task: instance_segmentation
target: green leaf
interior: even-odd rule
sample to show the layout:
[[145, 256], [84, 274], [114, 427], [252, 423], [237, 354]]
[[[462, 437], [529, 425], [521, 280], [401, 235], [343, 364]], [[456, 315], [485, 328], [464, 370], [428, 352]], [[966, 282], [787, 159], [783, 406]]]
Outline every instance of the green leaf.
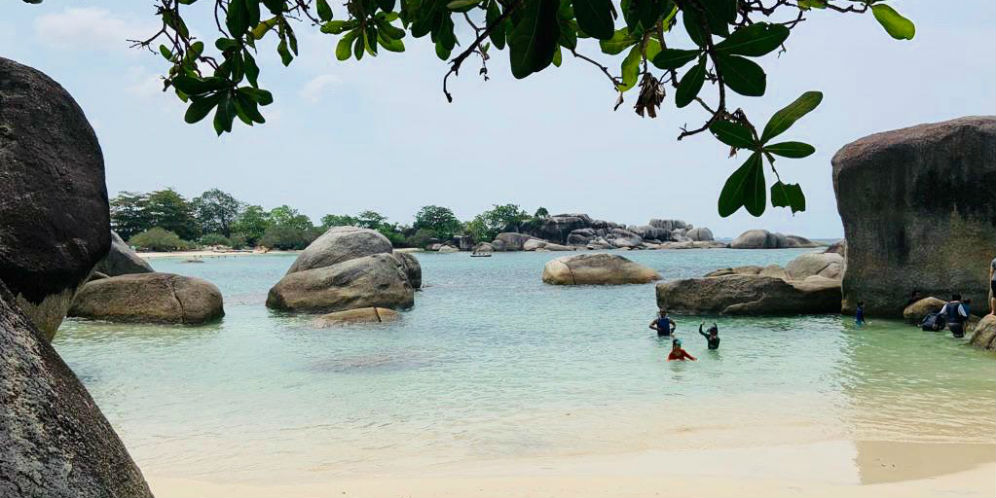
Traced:
[[555, 51], [552, 63], [555, 67], [560, 67], [562, 63], [562, 53], [560, 47], [558, 46]]
[[201, 121], [217, 105], [221, 95], [216, 93], [212, 95], [192, 101], [185, 114], [184, 118], [185, 122], [192, 124]]
[[447, 3], [447, 8], [451, 10], [456, 10], [465, 9], [476, 6], [482, 0], [453, 0]]
[[[491, 41], [498, 49], [503, 50], [505, 46], [506, 39], [504, 26], [498, 26], [492, 30], [489, 36]], [[497, 0], [491, 0], [488, 5], [486, 12], [486, 23], [490, 25], [496, 22], [501, 15]]]
[[174, 87], [179, 90], [188, 95], [193, 96], [219, 90], [231, 86], [227, 80], [217, 77], [201, 78], [183, 75], [174, 77], [171, 81]]
[[249, 87], [240, 87], [238, 90], [239, 93], [245, 95], [246, 97], [260, 105], [265, 106], [270, 104], [274, 101], [272, 95], [269, 91], [261, 89]]
[[622, 84], [617, 86], [617, 91], [626, 91], [633, 87], [636, 83], [638, 78], [640, 62], [642, 61], [642, 54], [639, 45], [632, 47], [628, 55], [624, 59], [621, 64], [621, 68]]
[[222, 94], [218, 103], [213, 122], [214, 129], [219, 137], [222, 133], [231, 131], [235, 115], [234, 105], [232, 103], [228, 92]]
[[330, 21], [333, 17], [333, 12], [327, 1], [328, 0], [317, 0], [316, 6], [318, 15], [321, 20], [326, 22]]
[[746, 126], [736, 123], [718, 120], [713, 123], [709, 129], [717, 139], [727, 145], [741, 149], [755, 149], [758, 145], [750, 129]]
[[258, 81], [259, 69], [256, 63], [254, 58], [247, 52], [244, 57], [245, 61], [245, 73], [246, 77], [250, 84], [254, 86], [258, 86]]
[[765, 146], [763, 150], [766, 152], [777, 155], [790, 158], [803, 158], [815, 153], [815, 148], [811, 145], [800, 142], [791, 141]]
[[765, 55], [776, 49], [786, 40], [790, 33], [790, 29], [782, 25], [759, 22], [737, 30], [725, 40], [716, 45], [716, 52], [757, 57]]
[[337, 60], [344, 61], [350, 58], [351, 54], [351, 45], [356, 36], [356, 31], [350, 31], [338, 41], [335, 52]]
[[632, 37], [626, 28], [621, 28], [614, 33], [611, 39], [607, 40], [601, 40], [599, 43], [602, 52], [609, 55], [615, 55], [619, 54], [631, 46], [637, 43], [638, 40]]
[[737, 56], [718, 54], [716, 59], [718, 69], [726, 86], [739, 94], [747, 96], [763, 96], [766, 86], [766, 76], [762, 68], [751, 60]]
[[246, 6], [246, 0], [231, 0], [228, 5], [228, 9], [226, 19], [226, 25], [230, 34], [234, 37], [238, 37], [244, 33], [248, 28], [249, 24], [248, 17], [248, 12]]
[[699, 0], [700, 4], [705, 12], [706, 21], [711, 32], [717, 35], [726, 36], [730, 33], [728, 25], [736, 20], [736, 0]]
[[697, 57], [701, 54], [701, 50], [664, 49], [652, 61], [656, 67], [667, 70], [672, 69], [677, 69], [683, 66]]
[[610, 0], [573, 0], [574, 12], [580, 29], [585, 33], [600, 40], [610, 40], [614, 35], [614, 9]]
[[243, 32], [251, 26], [257, 25], [260, 21], [260, 17], [259, 0], [243, 0], [246, 11], [247, 19], [247, 25]]
[[700, 47], [705, 47], [708, 34], [702, 29], [702, 20], [701, 15], [690, 6], [686, 5], [682, 10], [683, 25], [689, 37], [694, 43]]
[[705, 60], [701, 58], [698, 63], [687, 71], [681, 79], [676, 91], [675, 102], [677, 107], [682, 108], [686, 106], [693, 101], [703, 86], [705, 75]]
[[163, 58], [164, 58], [168, 61], [172, 60], [173, 55], [172, 54], [170, 50], [164, 45], [160, 45], [159, 47], [159, 51]]
[[900, 14], [888, 5], [879, 3], [871, 6], [875, 18], [893, 38], [903, 40], [910, 40], [914, 38], [915, 32], [915, 25], [911, 21]]
[[377, 40], [380, 45], [387, 50], [393, 52], [405, 52], [405, 46], [402, 40], [399, 39], [387, 38], [384, 36], [382, 31]]
[[558, 10], [559, 6], [559, 0], [531, 0], [526, 2], [520, 13], [520, 18], [513, 28], [511, 35], [508, 41], [510, 57], [510, 64], [513, 75], [518, 79], [524, 78], [547, 67], [552, 61], [559, 36]]
[[799, 119], [816, 108], [822, 100], [823, 94], [817, 91], [810, 91], [804, 93], [792, 103], [775, 113], [769, 120], [762, 133], [761, 139], [761, 143], [766, 143], [772, 138], [784, 132]]
[[286, 66], [290, 64], [293, 59], [293, 57], [288, 48], [286, 39], [282, 39], [278, 44], [277, 51], [281, 58], [281, 62]]
[[798, 0], [797, 4], [801, 10], [817, 9], [826, 9], [826, 0]]
[[355, 22], [353, 21], [334, 20], [326, 23], [321, 26], [320, 31], [327, 34], [339, 34], [346, 30], [354, 27]]
[[726, 218], [736, 212], [741, 206], [746, 207], [748, 212], [755, 216], [759, 216], [765, 211], [766, 195], [762, 155], [756, 151], [728, 178], [721, 192], [718, 204], [719, 215]]
[[771, 202], [773, 207], [789, 207], [793, 213], [803, 211], [805, 211], [806, 205], [806, 200], [800, 185], [796, 184], [785, 184], [778, 180], [771, 188]]

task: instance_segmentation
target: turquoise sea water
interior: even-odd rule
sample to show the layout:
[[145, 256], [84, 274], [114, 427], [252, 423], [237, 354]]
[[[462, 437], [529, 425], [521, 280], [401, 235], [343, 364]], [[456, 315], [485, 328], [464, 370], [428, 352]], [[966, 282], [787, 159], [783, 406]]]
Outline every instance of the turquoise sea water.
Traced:
[[[654, 285], [566, 287], [548, 286], [540, 281], [543, 265], [556, 253], [511, 253], [476, 259], [464, 254], [418, 254], [426, 287], [416, 295], [416, 306], [397, 323], [323, 329], [312, 326], [313, 317], [278, 314], [264, 308], [266, 293], [292, 263], [293, 255], [216, 258], [197, 265], [166, 258], [152, 262], [156, 270], [203, 277], [217, 284], [224, 295], [226, 318], [216, 325], [195, 328], [132, 325], [66, 320], [53, 344], [80, 377], [146, 474], [222, 480], [294, 478], [317, 474], [386, 473], [462, 460], [613, 452], [656, 447], [664, 437], [673, 445], [695, 448], [752, 443], [752, 428], [768, 443], [774, 435], [788, 442], [839, 439], [881, 441], [994, 443], [996, 439], [996, 361], [946, 334], [926, 333], [898, 322], [874, 320], [859, 330], [848, 317], [808, 316], [781, 318], [677, 317], [679, 335], [698, 362], [664, 362], [670, 344], [659, 342], [648, 326], [655, 312]], [[701, 275], [716, 268], [748, 264], [783, 264], [805, 250], [683, 250], [626, 252], [625, 256], [659, 270], [666, 279]], [[695, 331], [700, 320], [719, 323], [722, 348], [711, 353]]]

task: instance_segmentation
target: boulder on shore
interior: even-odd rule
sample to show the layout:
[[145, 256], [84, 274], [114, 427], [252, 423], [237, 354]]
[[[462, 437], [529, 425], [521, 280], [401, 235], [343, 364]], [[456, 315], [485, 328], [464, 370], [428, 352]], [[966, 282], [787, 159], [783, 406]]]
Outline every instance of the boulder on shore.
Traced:
[[92, 271], [101, 273], [107, 276], [115, 276], [136, 273], [146, 273], [155, 271], [147, 261], [139, 256], [116, 232], [111, 231], [111, 245], [108, 254], [100, 261], [96, 265]]
[[322, 315], [314, 321], [318, 327], [334, 327], [360, 323], [370, 323], [393, 322], [400, 319], [400, 313], [392, 309], [376, 307], [367, 307], [329, 313]]
[[820, 277], [810, 277], [802, 281], [787, 281], [780, 278], [756, 275], [731, 274], [715, 277], [685, 279], [658, 283], [656, 289], [658, 307], [680, 312], [743, 315], [780, 315], [834, 313], [840, 312], [840, 281]]
[[562, 257], [552, 260], [545, 265], [542, 277], [544, 283], [556, 285], [598, 285], [639, 284], [652, 282], [662, 277], [652, 269], [634, 262], [622, 256], [601, 253], [599, 254], [584, 254]]
[[346, 261], [375, 254], [392, 253], [393, 247], [390, 241], [382, 234], [374, 230], [349, 226], [340, 226], [331, 228], [307, 246], [300, 254], [288, 270], [286, 274], [329, 266]]
[[939, 312], [947, 302], [943, 300], [935, 297], [926, 297], [908, 305], [903, 312], [903, 318], [907, 321], [913, 323], [920, 323], [927, 314]]
[[697, 227], [686, 231], [685, 236], [693, 241], [704, 242], [713, 241], [715, 240], [713, 234], [709, 228], [703, 227]]
[[970, 339], [970, 345], [991, 351], [996, 351], [996, 315], [989, 314], [982, 318], [976, 325]]
[[140, 471], [116, 434], [82, 384], [41, 333], [15, 303], [15, 298], [0, 281], [0, 411], [0, 497], [96, 498], [115, 497], [152, 497], [151, 493]]
[[840, 280], [843, 266], [843, 257], [835, 253], [809, 253], [800, 255], [788, 263], [785, 267], [786, 278], [790, 280], [801, 280], [813, 275]]
[[109, 214], [102, 153], [97, 139], [83, 112], [70, 95], [57, 83], [39, 71], [0, 56], [0, 209], [0, 281], [5, 283], [22, 311], [49, 340], [53, 338], [78, 288], [86, 279], [95, 265], [107, 254], [110, 246]]
[[218, 287], [203, 279], [167, 273], [152, 272], [121, 275], [92, 281], [84, 285], [78, 293], [69, 312], [69, 316], [117, 322], [166, 323], [193, 325], [214, 321], [224, 316], [223, 299]]
[[731, 242], [730, 247], [734, 249], [768, 249], [791, 248], [801, 248], [820, 247], [820, 245], [800, 236], [775, 233], [760, 229], [752, 229], [743, 233]]
[[266, 302], [267, 307], [278, 310], [326, 313], [364, 307], [380, 307], [396, 309], [406, 309], [414, 306], [414, 290], [398, 258], [390, 254], [375, 254], [324, 267], [291, 273], [283, 277], [269, 292]]
[[495, 239], [491, 244], [496, 250], [503, 251], [522, 251], [526, 242], [535, 238], [530, 235], [516, 232], [502, 232], [497, 235]]
[[866, 315], [898, 317], [902, 312], [912, 289], [918, 289], [925, 295], [948, 296], [956, 292], [983, 304], [989, 291], [988, 268], [996, 253], [996, 196], [992, 191], [996, 182], [996, 116], [976, 116], [874, 134], [844, 146], [832, 159], [834, 189], [847, 243], [845, 272], [843, 276], [843, 305], [845, 312], [853, 312], [858, 301], [864, 301]]

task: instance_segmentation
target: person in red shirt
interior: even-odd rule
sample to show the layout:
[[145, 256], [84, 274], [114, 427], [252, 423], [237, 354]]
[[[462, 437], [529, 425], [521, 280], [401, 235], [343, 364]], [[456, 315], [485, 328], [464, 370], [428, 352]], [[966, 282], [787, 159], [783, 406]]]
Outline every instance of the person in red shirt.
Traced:
[[681, 342], [678, 338], [672, 341], [672, 350], [668, 356], [667, 361], [678, 360], [683, 361], [687, 359], [694, 361], [697, 359], [688, 353], [688, 352], [681, 348]]

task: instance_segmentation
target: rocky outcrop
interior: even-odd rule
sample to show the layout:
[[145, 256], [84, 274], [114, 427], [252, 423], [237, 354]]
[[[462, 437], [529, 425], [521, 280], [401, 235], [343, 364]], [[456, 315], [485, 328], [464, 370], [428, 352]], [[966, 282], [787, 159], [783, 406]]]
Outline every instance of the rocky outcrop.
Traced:
[[844, 227], [847, 250], [843, 286], [844, 312], [852, 312], [859, 299], [865, 301], [865, 314], [896, 317], [901, 314], [911, 290], [918, 289], [925, 295], [949, 296], [956, 291], [978, 303], [984, 303], [989, 290], [988, 267], [996, 252], [996, 196], [993, 191], [996, 180], [996, 116], [962, 118], [946, 122], [922, 125], [868, 136], [843, 147], [833, 158], [833, 179], [838, 209]]
[[69, 312], [69, 316], [116, 322], [161, 323], [196, 325], [215, 321], [224, 316], [223, 299], [220, 291], [214, 284], [202, 279], [167, 273], [154, 272], [122, 275], [91, 281], [84, 285], [78, 293]]
[[491, 244], [496, 251], [519, 251], [523, 250], [524, 244], [535, 237], [526, 234], [515, 232], [504, 232], [498, 234], [495, 239]]
[[[0, 497], [98, 498], [111, 497], [152, 497], [142, 475], [124, 446], [81, 383], [40, 332], [15, 303], [15, 298], [0, 281], [0, 411]], [[0, 88], [7, 84], [4, 72], [0, 77]]]
[[621, 256], [604, 254], [583, 254], [558, 258], [546, 263], [542, 276], [543, 283], [556, 285], [606, 285], [647, 283], [661, 279], [660, 275], [655, 271]]
[[530, 239], [523, 244], [523, 251], [573, 251], [575, 248], [559, 244], [549, 242], [539, 239]]
[[789, 262], [785, 267], [786, 278], [792, 280], [801, 280], [813, 275], [840, 280], [843, 267], [843, 257], [835, 253], [811, 253], [801, 255]]
[[94, 273], [98, 273], [108, 276], [115, 276], [136, 273], [142, 273], [155, 272], [149, 263], [139, 256], [117, 233], [112, 231], [111, 234], [111, 245], [108, 253], [93, 269]]
[[743, 233], [731, 242], [730, 247], [734, 249], [768, 249], [820, 247], [820, 245], [800, 236], [775, 233], [760, 229], [753, 229]]
[[335, 327], [361, 323], [372, 323], [393, 322], [400, 319], [400, 313], [392, 309], [375, 307], [368, 307], [336, 312], [325, 314], [315, 320], [315, 325], [322, 327]]
[[907, 321], [913, 323], [919, 323], [927, 314], [939, 312], [947, 302], [943, 300], [933, 297], [927, 297], [910, 304], [903, 309], [903, 318]]
[[689, 230], [684, 234], [692, 241], [706, 242], [715, 240], [713, 234], [710, 229], [703, 227], [697, 227]]
[[347, 226], [331, 228], [311, 243], [300, 254], [288, 270], [286, 274], [329, 266], [345, 261], [375, 254], [392, 253], [393, 249], [391, 242], [381, 233], [370, 229]]
[[824, 252], [827, 253], [835, 253], [845, 257], [846, 254], [846, 246], [847, 248], [846, 240], [842, 239], [830, 245]]
[[53, 337], [66, 312], [78, 287], [87, 277], [96, 263], [106, 255], [110, 246], [108, 200], [104, 180], [104, 164], [97, 138], [82, 111], [70, 95], [57, 83], [40, 72], [4, 58], [0, 58], [0, 209], [0, 278], [14, 296], [20, 308], [49, 340]]
[[991, 314], [982, 318], [976, 325], [969, 342], [974, 346], [991, 351], [996, 351], [996, 315]]
[[398, 251], [393, 253], [393, 255], [398, 262], [403, 272], [406, 276], [411, 286], [418, 291], [422, 286], [422, 271], [420, 263], [415, 256], [407, 252]]
[[587, 214], [559, 214], [543, 218], [540, 218], [536, 224], [525, 229], [528, 235], [541, 239], [559, 244], [567, 244], [569, 235], [573, 230], [592, 227], [593, 220]]
[[735, 267], [716, 270], [705, 275], [705, 277], [715, 277], [729, 275], [749, 275], [771, 277], [783, 279], [789, 279], [785, 269], [781, 266], [772, 264], [764, 267], [753, 265]]
[[395, 309], [406, 309], [414, 305], [414, 289], [399, 259], [391, 254], [374, 254], [324, 267], [290, 273], [282, 278], [269, 292], [266, 302], [267, 307], [278, 310], [325, 313], [365, 307], [381, 307]]
[[840, 312], [840, 281], [814, 276], [801, 281], [787, 281], [781, 278], [743, 274], [728, 274], [722, 276], [677, 280], [657, 284], [656, 290], [658, 306], [673, 311], [696, 313], [710, 313], [740, 315], [783, 315], [829, 313]]

